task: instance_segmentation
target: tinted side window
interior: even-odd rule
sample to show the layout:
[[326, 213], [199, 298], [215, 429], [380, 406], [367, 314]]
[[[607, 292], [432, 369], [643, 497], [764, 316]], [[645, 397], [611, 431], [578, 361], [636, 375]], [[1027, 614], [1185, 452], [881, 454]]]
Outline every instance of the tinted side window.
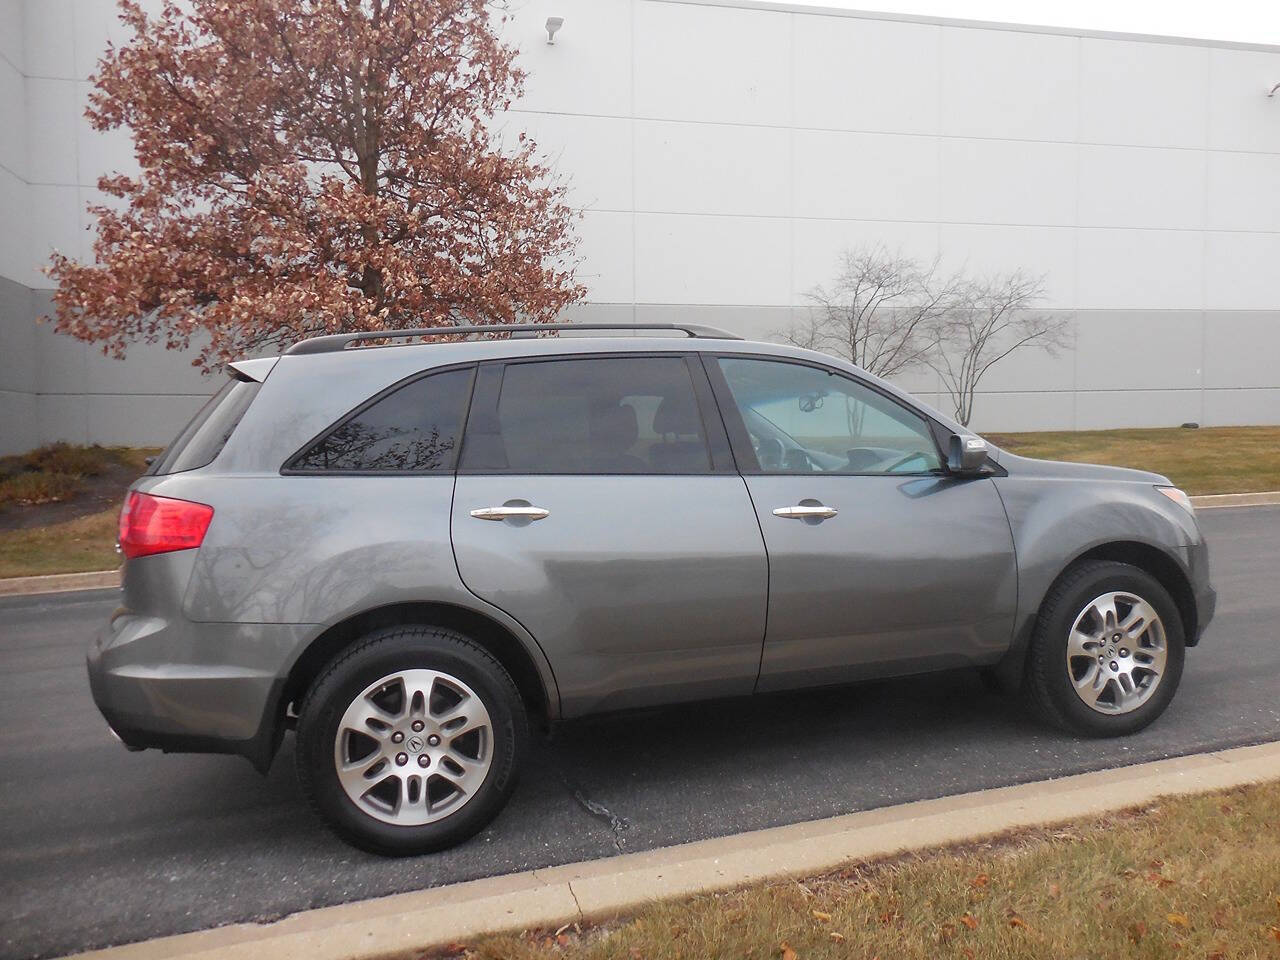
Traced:
[[458, 369], [428, 376], [408, 383], [345, 420], [286, 466], [289, 470], [314, 472], [431, 472], [451, 470], [471, 383], [472, 369]]
[[207, 402], [153, 465], [149, 473], [159, 475], [180, 472], [205, 466], [212, 462], [223, 448], [261, 387], [261, 383], [232, 378]]
[[690, 474], [711, 472], [711, 460], [689, 370], [682, 357], [614, 357], [514, 363], [505, 366], [496, 409], [472, 411], [462, 462], [463, 470], [543, 474]]
[[848, 474], [925, 473], [942, 468], [936, 445], [925, 419], [852, 378], [807, 365], [757, 359], [721, 358], [718, 362], [743, 421], [760, 471], [771, 473], [844, 473]]

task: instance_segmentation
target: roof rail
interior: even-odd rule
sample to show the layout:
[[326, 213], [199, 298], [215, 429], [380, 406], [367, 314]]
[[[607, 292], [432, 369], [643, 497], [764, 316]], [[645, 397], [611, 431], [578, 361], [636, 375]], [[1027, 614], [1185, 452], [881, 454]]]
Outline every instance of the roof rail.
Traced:
[[534, 324], [492, 324], [358, 332], [320, 336], [295, 343], [284, 353], [292, 355], [338, 352], [362, 341], [463, 335], [470, 336], [498, 333], [529, 336], [551, 331], [596, 331], [661, 330], [680, 331], [690, 338], [705, 338], [738, 340], [742, 338], [728, 332], [704, 325], [668, 323], [538, 323]]

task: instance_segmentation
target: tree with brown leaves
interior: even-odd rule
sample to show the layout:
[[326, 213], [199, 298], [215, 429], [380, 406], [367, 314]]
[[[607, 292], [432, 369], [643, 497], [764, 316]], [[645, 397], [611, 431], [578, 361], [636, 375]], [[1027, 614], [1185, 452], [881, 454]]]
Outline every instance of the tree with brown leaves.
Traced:
[[136, 35], [101, 60], [87, 114], [95, 129], [131, 128], [140, 173], [102, 177], [98, 187], [116, 201], [90, 207], [99, 220], [94, 265], [55, 254], [47, 272], [59, 285], [54, 297], [57, 328], [120, 356], [137, 339], [185, 349], [200, 330], [209, 335], [197, 362], [206, 367], [248, 353], [274, 351], [300, 338], [326, 333], [471, 323], [549, 320], [585, 292], [574, 280], [575, 215], [565, 202], [565, 191], [527, 138], [503, 148], [491, 122], [519, 96], [524, 77], [514, 63], [516, 51], [499, 40], [485, 0], [193, 0], [148, 17], [134, 0], [121, 0], [121, 19]]

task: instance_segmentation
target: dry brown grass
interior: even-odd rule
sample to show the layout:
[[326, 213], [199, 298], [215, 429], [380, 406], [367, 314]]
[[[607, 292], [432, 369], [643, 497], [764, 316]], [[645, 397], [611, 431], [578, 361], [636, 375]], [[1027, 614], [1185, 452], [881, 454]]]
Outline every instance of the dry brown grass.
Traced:
[[425, 956], [523, 960], [634, 958], [661, 960], [716, 958], [856, 958], [1005, 960], [1009, 958], [1127, 960], [1185, 958], [1229, 960], [1280, 957], [1280, 782], [1194, 797], [1166, 799], [1137, 811], [1010, 835], [993, 842], [902, 857], [801, 881], [774, 882], [729, 893], [656, 904], [626, 921], [592, 927], [487, 938]]
[[1280, 490], [1280, 426], [1185, 429], [1135, 429], [1096, 431], [984, 434], [992, 442], [1019, 455], [1039, 458], [1089, 462], [1144, 469], [1165, 475], [1192, 495]]
[[117, 532], [118, 509], [106, 510], [50, 525], [0, 531], [0, 578], [113, 569], [121, 564], [121, 558], [114, 549]]

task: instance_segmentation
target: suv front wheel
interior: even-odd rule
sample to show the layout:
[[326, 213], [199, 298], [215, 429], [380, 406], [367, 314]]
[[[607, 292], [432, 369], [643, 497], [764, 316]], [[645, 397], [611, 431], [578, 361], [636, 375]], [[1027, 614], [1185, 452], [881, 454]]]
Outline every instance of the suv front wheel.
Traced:
[[528, 739], [524, 705], [509, 675], [489, 653], [455, 630], [421, 626], [401, 626], [376, 630], [343, 652], [318, 676], [299, 710], [296, 760], [299, 780], [314, 809], [342, 837], [364, 849], [381, 854], [402, 855], [424, 853], [456, 845], [476, 833], [495, 817], [512, 793]]
[[1103, 737], [1134, 733], [1154, 721], [1168, 706], [1180, 681], [1185, 656], [1183, 625], [1177, 607], [1164, 587], [1146, 571], [1126, 563], [1090, 560], [1065, 573], [1048, 593], [1037, 620], [1028, 655], [1026, 688], [1034, 707], [1050, 722], [1073, 733]]

